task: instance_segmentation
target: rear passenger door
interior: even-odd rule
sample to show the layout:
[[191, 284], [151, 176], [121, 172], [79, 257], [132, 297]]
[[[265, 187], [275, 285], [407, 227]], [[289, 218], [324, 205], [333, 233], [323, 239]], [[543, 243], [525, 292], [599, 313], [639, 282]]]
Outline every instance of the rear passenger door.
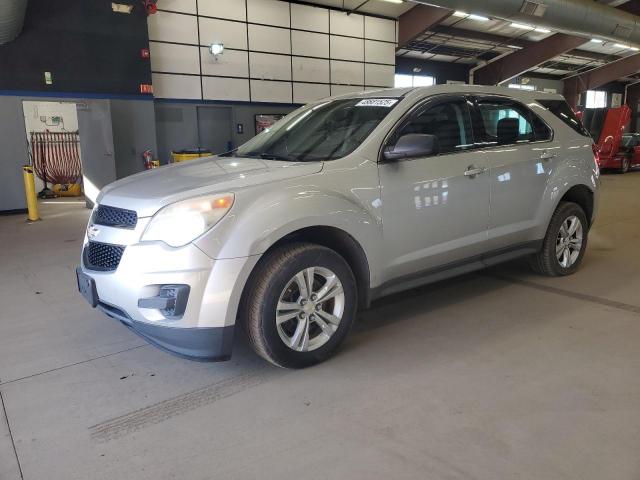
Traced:
[[539, 208], [552, 171], [558, 160], [559, 145], [554, 142], [552, 129], [527, 106], [514, 100], [503, 97], [477, 97], [475, 101], [474, 116], [474, 130], [481, 139], [481, 151], [489, 168], [491, 194], [489, 228], [489, 251], [512, 246], [519, 246], [538, 239], [534, 238], [540, 221]]

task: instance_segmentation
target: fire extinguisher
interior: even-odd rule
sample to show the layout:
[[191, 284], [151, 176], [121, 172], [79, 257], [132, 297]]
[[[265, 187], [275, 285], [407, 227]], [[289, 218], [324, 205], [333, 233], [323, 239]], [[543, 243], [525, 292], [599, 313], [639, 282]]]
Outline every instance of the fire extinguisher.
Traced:
[[153, 157], [152, 151], [149, 148], [142, 153], [143, 158], [143, 162], [145, 170], [148, 170], [154, 168]]
[[157, 0], [142, 0], [143, 5], [148, 16], [156, 13], [157, 11]]

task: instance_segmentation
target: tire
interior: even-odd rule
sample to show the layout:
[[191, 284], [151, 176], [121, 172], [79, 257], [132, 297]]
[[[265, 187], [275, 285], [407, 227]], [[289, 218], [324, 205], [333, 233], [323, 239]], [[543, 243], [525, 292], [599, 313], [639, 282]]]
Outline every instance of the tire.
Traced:
[[621, 165], [619, 171], [620, 174], [624, 174], [628, 172], [629, 170], [631, 161], [630, 158], [625, 156], [621, 160]]
[[[529, 258], [531, 267], [537, 273], [548, 276], [564, 276], [572, 274], [577, 270], [583, 258], [587, 245], [589, 226], [584, 210], [578, 204], [571, 202], [561, 202], [554, 213], [549, 224], [543, 243], [541, 251]], [[565, 235], [560, 233], [564, 225], [569, 225], [574, 217], [579, 223], [576, 232], [566, 240]], [[562, 236], [565, 243], [565, 248], [560, 255], [561, 241]], [[580, 237], [579, 248], [575, 248], [578, 242], [573, 239]], [[568, 247], [568, 257], [563, 256]]]
[[[248, 282], [241, 308], [241, 319], [249, 339], [256, 353], [274, 365], [285, 368], [304, 368], [321, 362], [329, 358], [343, 342], [353, 323], [357, 308], [357, 290], [354, 275], [346, 261], [332, 249], [309, 243], [296, 243], [282, 246], [267, 254], [259, 263]], [[312, 291], [324, 297], [312, 300], [314, 294], [308, 292], [308, 278], [314, 278]], [[323, 294], [323, 287], [329, 291]], [[313, 275], [308, 275], [312, 267]]]

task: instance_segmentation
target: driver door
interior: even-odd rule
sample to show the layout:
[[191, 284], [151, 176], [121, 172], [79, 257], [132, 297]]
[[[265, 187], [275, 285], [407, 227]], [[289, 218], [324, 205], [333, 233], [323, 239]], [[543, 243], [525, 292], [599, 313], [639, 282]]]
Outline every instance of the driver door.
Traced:
[[487, 247], [490, 193], [490, 178], [485, 155], [478, 155], [474, 142], [468, 101], [461, 96], [448, 96], [429, 100], [402, 122], [387, 140], [385, 146], [394, 145], [401, 136], [413, 133], [435, 135], [438, 146], [437, 153], [427, 157], [390, 161], [380, 160], [379, 171], [382, 194], [383, 231], [386, 265], [385, 282], [448, 267], [460, 266], [476, 262]]

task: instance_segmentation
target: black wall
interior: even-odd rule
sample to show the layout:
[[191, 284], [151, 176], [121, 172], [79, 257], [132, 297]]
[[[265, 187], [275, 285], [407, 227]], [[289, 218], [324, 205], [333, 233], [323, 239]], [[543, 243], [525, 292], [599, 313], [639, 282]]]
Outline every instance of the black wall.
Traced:
[[[140, 1], [132, 2], [135, 6], [131, 14], [113, 13], [109, 0], [29, 0], [24, 29], [18, 38], [0, 47], [0, 90], [15, 90], [45, 92], [84, 92], [98, 94], [140, 94], [140, 84], [151, 84], [150, 61], [141, 59], [140, 50], [149, 47], [146, 16]], [[52, 71], [53, 85], [45, 85], [44, 71]]]

